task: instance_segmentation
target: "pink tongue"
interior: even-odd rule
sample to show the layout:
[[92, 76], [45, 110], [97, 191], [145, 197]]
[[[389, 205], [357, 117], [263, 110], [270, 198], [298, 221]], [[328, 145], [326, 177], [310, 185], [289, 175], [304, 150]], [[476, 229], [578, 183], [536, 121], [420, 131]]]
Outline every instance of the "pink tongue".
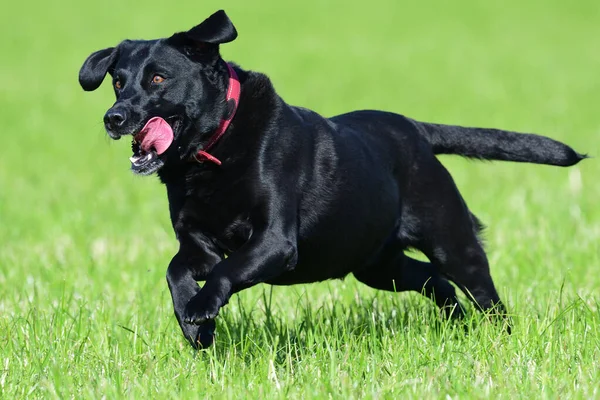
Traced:
[[145, 125], [140, 132], [140, 134], [145, 134], [141, 143], [141, 147], [146, 153], [154, 149], [159, 156], [166, 151], [173, 141], [173, 131], [169, 124], [163, 119], [159, 117], [152, 117]]

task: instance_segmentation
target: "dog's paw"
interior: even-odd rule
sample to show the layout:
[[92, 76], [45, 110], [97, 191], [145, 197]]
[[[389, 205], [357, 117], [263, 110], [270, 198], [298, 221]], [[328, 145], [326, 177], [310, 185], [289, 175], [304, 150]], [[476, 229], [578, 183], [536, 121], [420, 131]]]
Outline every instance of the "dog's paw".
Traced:
[[216, 324], [214, 320], [210, 320], [205, 323], [199, 326], [199, 331], [195, 341], [195, 348], [199, 349], [208, 348], [213, 344], [215, 335]]
[[185, 309], [183, 321], [188, 324], [199, 325], [211, 320], [217, 317], [219, 311], [220, 305], [218, 298], [204, 295], [200, 292], [190, 300]]
[[216, 324], [214, 320], [209, 320], [204, 323], [199, 325], [183, 324], [181, 325], [184, 336], [188, 341], [192, 347], [198, 350], [205, 349], [209, 347], [213, 344], [215, 335], [216, 328]]

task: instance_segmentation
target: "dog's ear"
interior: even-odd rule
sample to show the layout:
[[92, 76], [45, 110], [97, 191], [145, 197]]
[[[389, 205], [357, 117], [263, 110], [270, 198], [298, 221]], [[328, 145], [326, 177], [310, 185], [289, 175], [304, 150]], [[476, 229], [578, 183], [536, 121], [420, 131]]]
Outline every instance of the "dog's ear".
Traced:
[[108, 48], [94, 52], [87, 58], [80, 70], [79, 75], [79, 82], [82, 88], [86, 91], [93, 91], [99, 87], [108, 71], [115, 65], [117, 50], [114, 48]]
[[213, 14], [201, 23], [185, 33], [192, 40], [208, 44], [217, 45], [230, 42], [236, 39], [237, 35], [237, 32], [233, 24], [226, 14], [222, 9]]
[[218, 56], [219, 45], [225, 43], [231, 42], [237, 38], [237, 32], [233, 24], [226, 14], [223, 10], [219, 10], [198, 25], [186, 32], [177, 33], [168, 39], [171, 44], [184, 51], [184, 53], [191, 57], [198, 56]]

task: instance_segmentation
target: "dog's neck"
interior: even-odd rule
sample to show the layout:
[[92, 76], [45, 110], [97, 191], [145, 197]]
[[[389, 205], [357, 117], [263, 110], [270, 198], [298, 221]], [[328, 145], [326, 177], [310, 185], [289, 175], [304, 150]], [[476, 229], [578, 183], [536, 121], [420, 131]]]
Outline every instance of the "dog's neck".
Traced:
[[228, 86], [226, 94], [226, 100], [227, 108], [226, 115], [221, 120], [217, 129], [204, 148], [193, 155], [193, 161], [201, 163], [207, 161], [212, 162], [220, 166], [222, 163], [219, 159], [207, 152], [216, 144], [226, 131], [235, 115], [239, 104], [240, 99], [241, 85], [237, 74], [230, 64], [226, 63], [229, 75]]

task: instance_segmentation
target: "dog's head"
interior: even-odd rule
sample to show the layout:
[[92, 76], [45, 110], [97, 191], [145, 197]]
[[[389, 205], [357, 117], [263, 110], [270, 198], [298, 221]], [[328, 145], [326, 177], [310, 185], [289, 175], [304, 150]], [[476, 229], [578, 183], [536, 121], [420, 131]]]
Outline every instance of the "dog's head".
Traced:
[[99, 87], [107, 73], [111, 75], [117, 102], [105, 113], [104, 122], [108, 135], [115, 140], [125, 135], [133, 135], [132, 169], [135, 173], [147, 175], [155, 172], [171, 159], [185, 159], [191, 156], [199, 145], [216, 130], [222, 118], [227, 112], [226, 95], [228, 80], [228, 70], [219, 53], [219, 44], [233, 41], [237, 36], [235, 28], [223, 10], [217, 12], [189, 31], [177, 33], [169, 38], [146, 41], [124, 41], [117, 46], [97, 51], [91, 54], [84, 63], [79, 74], [79, 82], [84, 90], [93, 91]]

